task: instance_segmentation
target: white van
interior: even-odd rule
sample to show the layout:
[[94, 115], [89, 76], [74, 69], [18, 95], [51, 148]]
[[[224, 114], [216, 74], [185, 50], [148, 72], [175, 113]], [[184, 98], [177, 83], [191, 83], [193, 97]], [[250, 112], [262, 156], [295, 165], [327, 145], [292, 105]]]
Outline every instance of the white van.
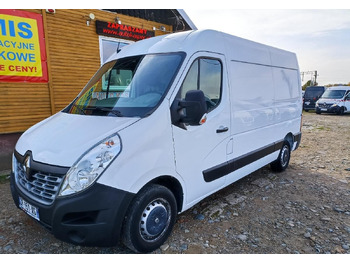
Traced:
[[343, 115], [345, 113], [350, 112], [350, 86], [336, 86], [328, 88], [326, 90], [321, 97], [316, 103], [316, 112], [317, 114], [321, 114], [322, 112], [329, 113], [335, 113], [339, 115]]
[[300, 77], [296, 55], [292, 53], [212, 30], [183, 32], [149, 39], [125, 47], [100, 68], [77, 97], [67, 108], [30, 128], [21, 137], [16, 145], [13, 157], [12, 193], [16, 205], [47, 228], [59, 239], [80, 245], [109, 246], [117, 244], [121, 240], [128, 247], [137, 252], [149, 252], [158, 248], [170, 234], [178, 214], [188, 209], [206, 197], [270, 163], [274, 170], [281, 171], [288, 167], [291, 151], [298, 147], [301, 137], [302, 98]]

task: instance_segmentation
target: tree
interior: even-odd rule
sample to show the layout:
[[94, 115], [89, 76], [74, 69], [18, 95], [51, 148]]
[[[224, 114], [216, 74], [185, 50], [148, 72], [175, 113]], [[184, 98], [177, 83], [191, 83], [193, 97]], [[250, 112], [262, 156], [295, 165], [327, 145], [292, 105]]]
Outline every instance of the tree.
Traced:
[[317, 86], [318, 84], [318, 83], [311, 80], [307, 81], [302, 87], [302, 90], [304, 90], [309, 86]]

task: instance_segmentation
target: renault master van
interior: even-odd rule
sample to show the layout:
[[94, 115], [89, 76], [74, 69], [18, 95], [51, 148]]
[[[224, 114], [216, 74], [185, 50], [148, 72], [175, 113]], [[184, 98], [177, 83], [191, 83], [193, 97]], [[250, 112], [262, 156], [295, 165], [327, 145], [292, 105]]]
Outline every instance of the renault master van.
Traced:
[[183, 32], [147, 39], [125, 47], [109, 59], [96, 73], [77, 97], [63, 110], [28, 129], [17, 142], [13, 156], [13, 172], [11, 176], [11, 188], [14, 201], [18, 207], [53, 233], [58, 239], [79, 245], [98, 246], [111, 246], [121, 242], [136, 252], [149, 252], [160, 247], [169, 236], [176, 220], [177, 214], [187, 210], [206, 197], [270, 163], [273, 170], [284, 171], [288, 166], [292, 151], [298, 148], [301, 138], [301, 126], [302, 104], [300, 77], [296, 54], [211, 30]]
[[316, 112], [317, 114], [321, 114], [322, 112], [327, 113], [335, 113], [339, 115], [350, 112], [350, 86], [335, 86], [327, 89], [325, 92], [317, 102], [316, 105]]

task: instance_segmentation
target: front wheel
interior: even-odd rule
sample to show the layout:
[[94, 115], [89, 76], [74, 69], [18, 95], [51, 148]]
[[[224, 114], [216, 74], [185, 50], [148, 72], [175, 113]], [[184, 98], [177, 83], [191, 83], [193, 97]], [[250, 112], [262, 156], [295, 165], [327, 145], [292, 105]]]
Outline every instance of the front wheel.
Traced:
[[343, 115], [345, 111], [344, 107], [340, 107], [337, 113], [339, 115]]
[[175, 222], [177, 214], [177, 205], [176, 200], [172, 192], [167, 188], [160, 185], [152, 185], [147, 186], [138, 193], [131, 205], [124, 222], [122, 239], [125, 245], [132, 250], [138, 253], [146, 253], [151, 252], [158, 248], [163, 244], [170, 234]]
[[278, 157], [276, 161], [272, 162], [270, 165], [272, 170], [277, 172], [281, 172], [285, 170], [288, 167], [290, 159], [291, 153], [290, 144], [286, 141], [285, 141], [280, 152]]

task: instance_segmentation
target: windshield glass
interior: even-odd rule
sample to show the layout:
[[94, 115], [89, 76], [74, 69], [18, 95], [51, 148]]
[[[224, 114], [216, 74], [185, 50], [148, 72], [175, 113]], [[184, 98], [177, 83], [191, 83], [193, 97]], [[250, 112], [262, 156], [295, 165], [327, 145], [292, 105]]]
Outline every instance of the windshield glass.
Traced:
[[324, 94], [323, 93], [322, 98], [331, 99], [340, 99], [344, 97], [346, 91], [344, 90], [326, 90]]
[[151, 114], [162, 100], [171, 84], [183, 60], [183, 53], [176, 53], [174, 54], [159, 54], [129, 57], [110, 62], [101, 67], [100, 69], [90, 81], [80, 94], [64, 112], [75, 114], [128, 117], [143, 117]]

